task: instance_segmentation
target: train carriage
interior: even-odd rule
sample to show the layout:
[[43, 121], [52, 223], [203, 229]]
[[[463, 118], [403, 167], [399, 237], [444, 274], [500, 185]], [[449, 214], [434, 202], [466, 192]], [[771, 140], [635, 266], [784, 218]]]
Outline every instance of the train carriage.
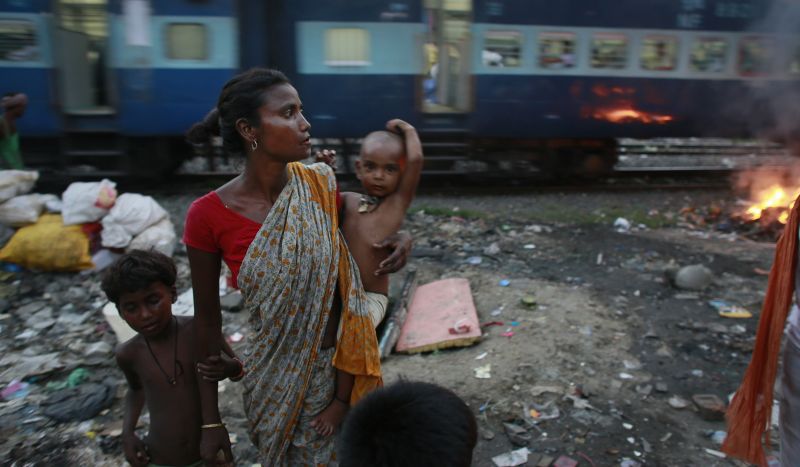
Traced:
[[29, 112], [20, 122], [26, 162], [67, 170], [83, 163], [110, 173], [164, 173], [190, 151], [181, 141], [182, 132], [212, 107], [222, 83], [239, 69], [267, 65], [286, 71], [303, 96], [314, 137], [356, 139], [399, 115], [421, 129], [432, 162], [466, 158], [491, 163], [501, 160], [526, 160], [533, 168], [586, 171], [611, 169], [617, 137], [706, 136], [796, 138], [800, 96], [800, 6], [788, 0], [573, 0], [556, 3], [542, 0], [239, 0], [0, 0], [0, 91], [22, 91], [32, 96]]

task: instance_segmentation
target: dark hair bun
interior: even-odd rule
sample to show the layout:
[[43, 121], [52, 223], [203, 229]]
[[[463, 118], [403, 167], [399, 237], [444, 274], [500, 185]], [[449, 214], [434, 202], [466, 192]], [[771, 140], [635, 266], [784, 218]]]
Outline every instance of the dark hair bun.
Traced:
[[190, 144], [197, 145], [201, 145], [208, 144], [213, 136], [219, 136], [220, 132], [219, 117], [218, 111], [215, 107], [204, 117], [202, 121], [195, 123], [186, 133], [186, 139]]

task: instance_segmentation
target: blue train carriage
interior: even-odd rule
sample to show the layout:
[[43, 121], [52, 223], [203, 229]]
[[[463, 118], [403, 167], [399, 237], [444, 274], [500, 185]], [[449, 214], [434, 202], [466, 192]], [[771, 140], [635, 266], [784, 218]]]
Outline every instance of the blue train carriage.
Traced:
[[220, 87], [239, 68], [238, 24], [233, 3], [226, 0], [187, 1], [181, 0], [0, 0], [0, 92], [21, 91], [30, 97], [29, 111], [19, 122], [25, 163], [48, 173], [89, 177], [133, 175], [149, 176], [170, 172], [179, 161], [177, 154], [185, 154], [188, 150], [181, 136], [190, 124], [198, 120], [213, 106]]
[[797, 136], [798, 109], [786, 104], [797, 101], [800, 73], [799, 6], [787, 0], [662, 0], [645, 2], [634, 0], [577, 0], [558, 2], [539, 0], [477, 0], [363, 1], [293, 2], [287, 14], [296, 22], [295, 57], [282, 62], [296, 64], [297, 82], [307, 103], [315, 137], [356, 137], [381, 126], [386, 119], [398, 115], [408, 119], [427, 135], [428, 151], [465, 154], [486, 159], [533, 159], [541, 169], [609, 170], [613, 162], [615, 137], [712, 136], [765, 136], [785, 139]]

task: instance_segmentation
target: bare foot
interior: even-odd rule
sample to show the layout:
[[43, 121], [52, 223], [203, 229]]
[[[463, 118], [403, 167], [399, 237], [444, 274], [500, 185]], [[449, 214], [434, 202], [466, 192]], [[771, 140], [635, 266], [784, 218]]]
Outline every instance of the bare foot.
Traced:
[[326, 437], [335, 433], [349, 409], [349, 405], [342, 402], [337, 399], [335, 399], [311, 422], [311, 426], [322, 436]]

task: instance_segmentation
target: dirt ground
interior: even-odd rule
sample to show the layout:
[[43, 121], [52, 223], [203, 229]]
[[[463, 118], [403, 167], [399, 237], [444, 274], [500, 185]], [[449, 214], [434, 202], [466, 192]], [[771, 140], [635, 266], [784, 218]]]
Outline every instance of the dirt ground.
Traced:
[[[725, 214], [736, 208], [734, 195], [726, 191], [641, 191], [626, 193], [583, 193], [476, 196], [457, 194], [418, 196], [405, 224], [415, 239], [415, 252], [406, 268], [415, 270], [420, 284], [451, 277], [468, 278], [481, 323], [499, 321], [503, 325], [483, 327], [484, 337], [474, 346], [416, 355], [392, 355], [382, 363], [387, 383], [400, 379], [431, 381], [452, 389], [468, 403], [479, 422], [480, 435], [473, 466], [493, 466], [492, 457], [521, 447], [511, 443], [504, 422], [526, 428], [531, 467], [545, 457], [569, 456], [583, 466], [651, 465], [656, 466], [723, 466], [744, 464], [714, 456], [720, 445], [710, 435], [726, 428], [723, 421], [705, 421], [690, 403], [694, 394], [713, 394], [726, 401], [737, 386], [749, 359], [767, 276], [757, 270], [769, 270], [774, 250], [772, 243], [752, 241], [734, 232], [720, 232], [714, 223], [687, 222], [680, 212], [685, 207], [720, 206]], [[238, 384], [222, 384], [221, 411], [236, 442], [234, 452], [240, 466], [257, 462], [256, 454], [247, 437]], [[712, 283], [699, 291], [677, 289], [670, 281], [667, 271], [693, 264], [703, 264], [712, 272]], [[180, 234], [182, 218], [190, 201], [204, 190], [155, 197], [171, 214]], [[736, 320], [723, 318], [707, 303], [714, 298], [752, 310], [754, 318]], [[247, 333], [245, 313], [224, 313], [225, 334]], [[95, 463], [121, 461], [121, 450], [112, 438], [94, 459]], [[179, 289], [189, 286], [185, 251], [180, 246], [176, 255], [180, 273]], [[100, 423], [111, 423], [121, 412], [123, 400], [118, 398]], [[613, 225], [618, 216], [628, 219], [634, 227], [619, 233]], [[395, 300], [405, 275], [402, 271], [393, 278], [391, 294]], [[686, 408], [676, 410], [667, 402], [676, 395], [690, 402]], [[530, 408], [539, 407], [542, 414], [558, 414], [549, 420], [532, 419]], [[478, 379], [474, 369], [491, 364], [490, 379]], [[98, 442], [82, 439], [73, 443], [73, 450]], [[522, 304], [523, 295], [536, 299], [533, 308]], [[114, 375], [112, 361], [107, 370]]]

